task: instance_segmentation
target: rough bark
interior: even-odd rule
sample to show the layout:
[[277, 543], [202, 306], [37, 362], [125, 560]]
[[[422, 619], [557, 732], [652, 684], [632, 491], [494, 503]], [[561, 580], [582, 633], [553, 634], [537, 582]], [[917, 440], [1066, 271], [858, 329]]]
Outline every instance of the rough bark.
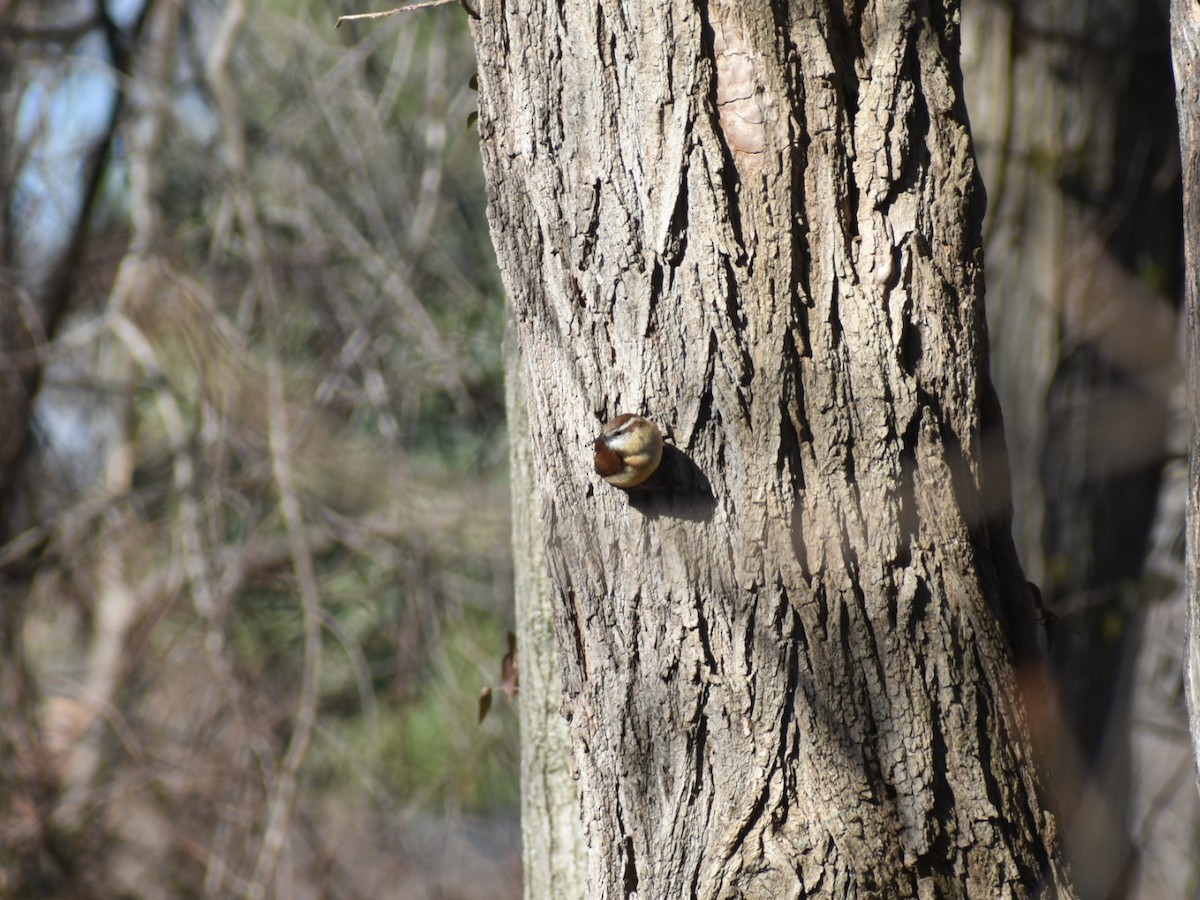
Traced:
[[[1003, 438], [987, 371], [980, 255], [982, 199], [960, 92], [957, 6], [886, 1], [832, 9], [822, 4], [542, 4], [483, 2], [474, 30], [480, 69], [480, 127], [493, 236], [516, 324], [565, 694], [588, 843], [591, 897], [1000, 896], [1065, 891], [1053, 823], [1038, 799], [1011, 667], [1030, 639], [1030, 598], [1011, 542]], [[593, 476], [588, 446], [603, 422], [618, 412], [644, 412], [667, 427], [672, 444], [657, 489], [626, 495]]]
[[1173, 54], [1180, 128], [1181, 157], [1183, 174], [1186, 273], [1186, 333], [1187, 403], [1190, 432], [1188, 445], [1189, 461], [1189, 489], [1186, 520], [1187, 644], [1185, 682], [1194, 755], [1200, 768], [1200, 598], [1197, 568], [1200, 563], [1200, 377], [1200, 209], [1200, 8], [1186, 0], [1173, 0], [1171, 5]]

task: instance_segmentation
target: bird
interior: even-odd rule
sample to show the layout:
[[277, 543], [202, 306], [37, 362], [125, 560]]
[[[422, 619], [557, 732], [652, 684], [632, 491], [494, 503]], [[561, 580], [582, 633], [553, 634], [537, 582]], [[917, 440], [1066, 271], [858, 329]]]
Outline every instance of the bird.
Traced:
[[659, 467], [663, 453], [663, 439], [661, 431], [653, 421], [639, 415], [627, 413], [616, 416], [606, 424], [601, 434], [594, 442], [594, 467], [596, 472], [612, 485], [625, 489], [636, 487], [646, 481]]

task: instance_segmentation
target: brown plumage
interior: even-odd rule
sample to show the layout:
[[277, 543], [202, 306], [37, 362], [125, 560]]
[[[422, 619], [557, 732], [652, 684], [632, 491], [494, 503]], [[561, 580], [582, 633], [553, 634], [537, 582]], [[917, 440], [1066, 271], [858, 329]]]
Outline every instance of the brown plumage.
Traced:
[[650, 477], [660, 464], [663, 450], [663, 440], [660, 430], [652, 421], [637, 415], [626, 413], [617, 416], [605, 426], [602, 433], [594, 442], [594, 467], [596, 472], [607, 481], [617, 487], [626, 488], [636, 487]]

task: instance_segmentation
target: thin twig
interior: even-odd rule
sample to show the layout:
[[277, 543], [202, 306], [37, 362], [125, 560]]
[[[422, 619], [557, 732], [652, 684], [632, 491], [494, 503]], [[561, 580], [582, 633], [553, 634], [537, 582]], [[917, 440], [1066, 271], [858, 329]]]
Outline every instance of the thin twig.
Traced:
[[422, 2], [381, 12], [345, 15], [338, 18], [334, 28], [339, 27], [345, 21], [378, 19], [395, 15], [400, 13], [435, 7], [459, 2], [459, 0], [428, 0]]

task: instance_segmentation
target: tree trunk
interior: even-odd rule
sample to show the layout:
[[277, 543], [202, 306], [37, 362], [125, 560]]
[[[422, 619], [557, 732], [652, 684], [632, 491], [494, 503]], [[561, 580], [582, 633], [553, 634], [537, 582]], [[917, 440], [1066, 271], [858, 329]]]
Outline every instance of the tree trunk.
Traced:
[[1038, 694], [1033, 741], [1055, 787], [1059, 823], [1068, 857], [1077, 860], [1074, 885], [1081, 897], [1192, 897], [1200, 867], [1196, 852], [1197, 796], [1174, 789], [1192, 757], [1182, 709], [1182, 646], [1177, 637], [1183, 606], [1182, 512], [1187, 479], [1173, 471], [1184, 451], [1178, 336], [1182, 267], [1175, 122], [1166, 12], [1156, 0], [1111, 0], [1082, 4], [1067, 0], [969, 3], [963, 13], [963, 53], [968, 110], [988, 199], [985, 241], [991, 372], [1005, 414], [1015, 508], [1014, 533], [1023, 567], [1058, 620], [1049, 653], [1056, 689]]
[[1186, 330], [1187, 406], [1190, 426], [1189, 451], [1189, 489], [1186, 518], [1187, 644], [1185, 681], [1193, 750], [1200, 768], [1200, 585], [1197, 580], [1197, 567], [1200, 563], [1200, 406], [1197, 399], [1200, 395], [1200, 11], [1194, 3], [1174, 0], [1171, 5], [1173, 54], [1179, 119], [1184, 198], [1186, 277]]
[[506, 339], [506, 402], [510, 435], [515, 611], [518, 640], [521, 701], [517, 704], [520, 719], [524, 896], [528, 899], [582, 897], [586, 882], [586, 853], [579, 817], [579, 794], [570, 766], [570, 735], [560, 712], [562, 687], [554, 636], [554, 618], [541, 525], [540, 499], [537, 492], [526, 488], [536, 479], [536, 467], [528, 441], [528, 418], [524, 400], [524, 387], [511, 324]]
[[[481, 135], [493, 236], [516, 324], [536, 478], [513, 489], [537, 491], [553, 593], [557, 640], [588, 847], [591, 897], [1000, 896], [1065, 891], [1053, 822], [1037, 797], [1012, 664], [1029, 649], [1032, 605], [1009, 535], [1008, 485], [999, 414], [988, 379], [979, 246], [983, 203], [960, 91], [957, 5], [884, 2], [831, 9], [822, 4], [501, 4], [488, 1], [476, 23]], [[667, 429], [670, 446], [653, 489], [624, 494], [591, 473], [590, 444], [605, 420], [621, 411], [649, 414]]]

